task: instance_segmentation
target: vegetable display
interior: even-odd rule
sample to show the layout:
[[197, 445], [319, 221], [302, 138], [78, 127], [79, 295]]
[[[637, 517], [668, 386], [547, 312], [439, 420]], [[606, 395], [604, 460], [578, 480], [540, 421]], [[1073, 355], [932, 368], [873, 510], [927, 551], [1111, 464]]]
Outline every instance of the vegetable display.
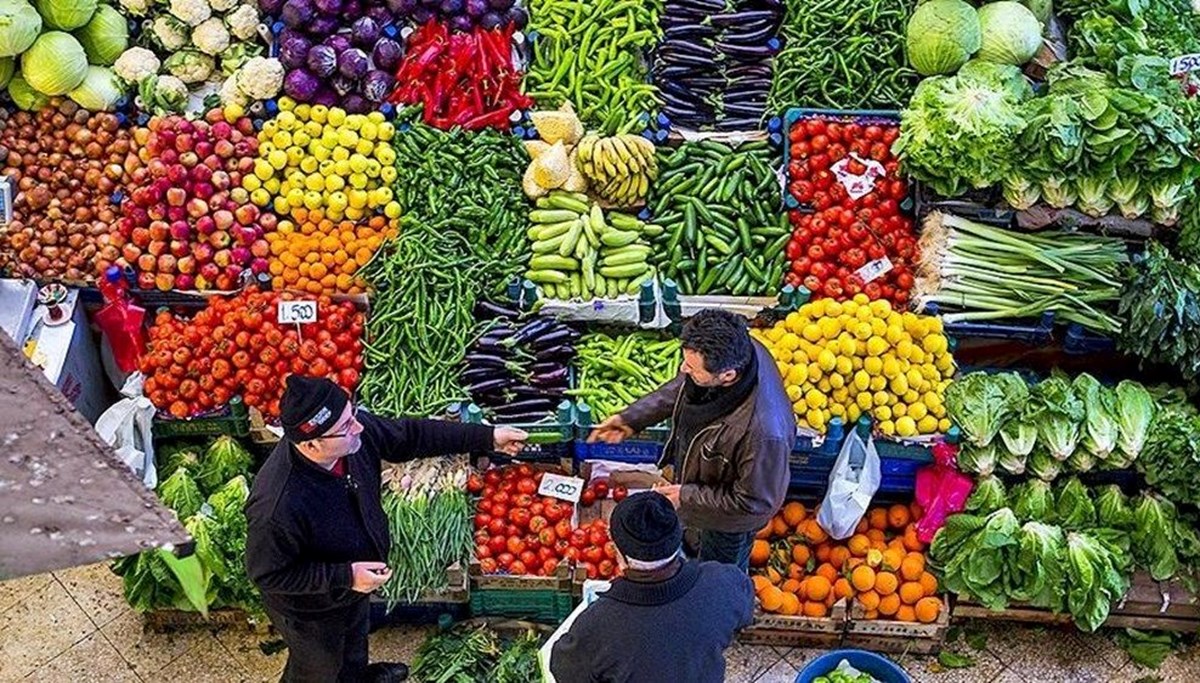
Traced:
[[386, 99], [390, 102], [409, 105], [422, 104], [423, 122], [441, 129], [448, 129], [455, 126], [470, 130], [488, 127], [507, 130], [514, 112], [529, 108], [533, 101], [520, 91], [522, 73], [513, 62], [512, 42], [514, 27], [511, 23], [501, 28], [474, 28], [465, 33], [451, 34], [446, 25], [432, 20], [408, 36], [406, 51], [398, 66], [380, 65], [384, 69], [394, 69], [398, 86]]
[[637, 332], [619, 336], [597, 333], [585, 334], [577, 345], [576, 388], [566, 392], [591, 407], [593, 418], [596, 422], [617, 414], [640, 398], [676, 377], [682, 360], [682, 351], [678, 339], [663, 339], [649, 332]]
[[[566, 397], [570, 376], [569, 364], [575, 354], [573, 345], [579, 338], [579, 333], [563, 323], [543, 318], [520, 321], [510, 312], [501, 310], [499, 315], [489, 320], [485, 332], [469, 346], [459, 380], [471, 400], [498, 423], [537, 423], [554, 414], [560, 404]], [[481, 301], [476, 311], [496, 310], [493, 305]]]
[[181, 290], [236, 289], [244, 272], [256, 275], [267, 272], [268, 243], [264, 235], [276, 229], [276, 217], [251, 203], [251, 195], [241, 185], [251, 173], [259, 147], [250, 118], [241, 118], [229, 124], [216, 109], [203, 121], [192, 121], [177, 115], [151, 118], [146, 128], [136, 130], [142, 167], [131, 173], [132, 188], [128, 200], [121, 203], [121, 215], [109, 240], [121, 253], [115, 264], [135, 269], [141, 289]]
[[778, 201], [778, 181], [771, 166], [772, 155], [766, 143], [745, 143], [734, 148], [718, 142], [685, 143], [672, 152], [661, 152], [662, 173], [649, 200], [653, 218], [665, 230], [653, 240], [655, 264], [662, 276], [675, 279], [682, 294], [772, 294], [779, 288], [784, 267], [783, 248], [791, 233], [784, 216], [772, 212]]
[[119, 256], [119, 248], [110, 244], [110, 230], [119, 213], [112, 193], [126, 185], [131, 174], [141, 168], [134, 132], [120, 126], [119, 118], [109, 113], [89, 113], [71, 101], [59, 101], [34, 113], [21, 111], [0, 115], [0, 171], [12, 184], [12, 221], [0, 234], [0, 265], [22, 278], [61, 278], [75, 282], [91, 281], [98, 267], [114, 262]]
[[943, 608], [937, 579], [926, 568], [925, 546], [917, 537], [915, 521], [921, 516], [920, 508], [900, 504], [871, 508], [858, 524], [853, 535], [843, 543], [833, 541], [817, 522], [817, 509], [810, 511], [799, 501], [789, 501], [756, 536], [750, 555], [751, 573], [759, 605], [766, 612], [790, 616], [823, 617], [840, 600], [853, 601], [863, 612], [863, 618], [928, 623], [936, 622]]
[[465, 624], [460, 624], [449, 630], [431, 633], [418, 649], [413, 661], [412, 676], [419, 681], [453, 681], [457, 683], [523, 683], [536, 680], [542, 675], [542, 665], [539, 660], [539, 635], [534, 631], [527, 631], [506, 645], [501, 644], [499, 636], [485, 624], [477, 627]]
[[887, 299], [897, 308], [905, 308], [913, 282], [910, 268], [917, 257], [913, 220], [899, 208], [908, 193], [908, 183], [899, 176], [897, 162], [889, 148], [900, 133], [891, 121], [857, 120], [846, 123], [814, 116], [796, 121], [789, 132], [788, 192], [802, 207], [788, 212], [794, 235], [785, 248], [790, 265], [785, 282], [797, 287], [803, 284], [815, 296], [842, 300], [863, 292], [871, 299]]
[[1200, 421], [1194, 413], [1176, 409], [1166, 409], [1158, 412], [1136, 465], [1138, 470], [1144, 475], [1148, 484], [1163, 492], [1170, 500], [1183, 504], [1200, 505], [1200, 484], [1195, 475], [1197, 465], [1200, 461]]
[[398, 220], [379, 215], [358, 223], [347, 220], [336, 222], [324, 217], [322, 211], [299, 208], [292, 211], [295, 220], [288, 218], [279, 221], [275, 230], [266, 234], [270, 252], [268, 268], [274, 289], [291, 289], [312, 294], [331, 294], [335, 293], [358, 294], [364, 292], [366, 283], [357, 272], [368, 263], [385, 240], [393, 238], [398, 234]]
[[1078, 323], [1100, 333], [1116, 333], [1123, 324], [1112, 312], [1121, 294], [1121, 271], [1128, 258], [1124, 240], [1056, 230], [1028, 233], [991, 227], [949, 214], [933, 212], [925, 218], [920, 245], [921, 256], [914, 296], [919, 310], [925, 310], [932, 304], [957, 310], [942, 317], [948, 322], [1038, 317], [1052, 311], [1059, 320]]
[[280, 325], [277, 320], [278, 301], [295, 298], [287, 294], [246, 290], [230, 297], [211, 297], [206, 307], [187, 320], [164, 310], [156, 315], [150, 328], [147, 349], [141, 358], [140, 369], [145, 376], [144, 392], [156, 408], [174, 418], [188, 418], [224, 408], [232, 397], [239, 394], [247, 405], [260, 409], [268, 419], [277, 418], [286, 376], [293, 373], [329, 379], [351, 392], [357, 387], [362, 366], [362, 335], [363, 317], [350, 302], [335, 303], [323, 296], [318, 299], [317, 323], [305, 326], [303, 335], [293, 326]]
[[870, 301], [863, 293], [844, 303], [826, 299], [807, 303], [768, 330], [751, 330], [751, 334], [766, 346], [776, 361], [800, 427], [824, 433], [831, 418], [837, 417], [850, 424], [863, 415], [871, 415], [883, 435], [906, 437], [944, 432], [950, 427], [944, 396], [955, 366], [939, 318], [896, 311], [884, 300]]
[[767, 111], [782, 112], [791, 107], [838, 109], [896, 109], [909, 99], [917, 82], [917, 75], [907, 64], [902, 33], [908, 16], [917, 3], [877, 0], [861, 3], [844, 0], [785, 0], [785, 17], [779, 31], [784, 46], [775, 57], [772, 86]]
[[525, 81], [526, 92], [543, 108], [556, 107], [569, 100], [584, 123], [606, 135], [631, 131], [643, 114], [656, 115], [661, 99], [656, 87], [649, 83], [645, 57], [662, 35], [658, 19], [663, 3], [659, 0], [633, 4], [610, 0], [581, 4], [556, 0], [535, 0], [530, 3], [530, 31], [539, 34], [532, 47], [532, 55]]
[[645, 240], [663, 232], [660, 226], [645, 223], [629, 215], [613, 211], [606, 212], [585, 196], [553, 190], [548, 196], [537, 200], [538, 208], [528, 213], [532, 225], [528, 231], [532, 252], [524, 277], [538, 285], [547, 297], [565, 300], [576, 298], [611, 298], [637, 294], [643, 284], [654, 278], [655, 270], [648, 262], [651, 250]]
[[496, 0], [461, 2], [442, 0], [438, 2], [418, 2], [414, 0], [389, 0], [388, 6], [397, 18], [405, 18], [417, 25], [427, 25], [432, 21], [447, 24], [453, 31], [468, 33], [477, 27], [489, 30], [504, 26], [522, 30], [528, 22], [528, 12], [512, 0]]
[[1133, 262], [1120, 297], [1118, 314], [1123, 323], [1117, 335], [1119, 348], [1147, 361], [1166, 364], [1177, 369], [1185, 380], [1193, 380], [1200, 372], [1200, 267], [1174, 258], [1160, 242], [1148, 242], [1145, 252]]

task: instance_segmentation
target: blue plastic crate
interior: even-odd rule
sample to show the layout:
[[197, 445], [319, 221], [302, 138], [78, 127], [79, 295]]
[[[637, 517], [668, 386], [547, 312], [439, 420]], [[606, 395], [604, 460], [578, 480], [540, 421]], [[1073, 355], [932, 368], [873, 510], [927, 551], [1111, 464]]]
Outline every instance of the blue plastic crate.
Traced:
[[1077, 323], [1071, 323], [1068, 327], [1063, 342], [1064, 353], [1072, 355], [1083, 355], [1095, 353], [1110, 353], [1116, 351], [1116, 341], [1111, 337], [1092, 332]]
[[[881, 124], [900, 125], [900, 112], [893, 110], [833, 110], [802, 108], [791, 108], [786, 111], [780, 133], [784, 156], [784, 169], [785, 175], [790, 162], [790, 131], [796, 120], [818, 118], [833, 122], [856, 123], [863, 125]], [[785, 209], [804, 209], [811, 210], [811, 207], [803, 206], [788, 192], [786, 182], [783, 189], [783, 198]], [[916, 205], [910, 196], [900, 207], [908, 211]]]
[[[1048, 345], [1053, 341], [1054, 324], [1056, 319], [1053, 312], [1044, 312], [1040, 318], [1007, 321], [979, 322], [956, 322], [943, 324], [945, 333], [959, 339], [970, 338], [1015, 341], [1037, 346]], [[939, 315], [944, 312], [939, 305], [930, 303], [923, 312], [932, 315]]]
[[668, 425], [662, 424], [647, 429], [631, 438], [618, 444], [594, 443], [590, 444], [586, 442], [591, 426], [578, 425], [575, 446], [575, 457], [577, 461], [592, 460], [606, 460], [631, 464], [656, 464], [662, 456], [670, 431]]

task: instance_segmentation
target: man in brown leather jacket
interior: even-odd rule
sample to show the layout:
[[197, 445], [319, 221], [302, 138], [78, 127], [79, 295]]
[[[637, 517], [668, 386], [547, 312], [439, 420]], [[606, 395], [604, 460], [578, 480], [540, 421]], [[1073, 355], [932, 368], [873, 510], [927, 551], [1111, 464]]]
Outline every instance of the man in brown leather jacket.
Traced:
[[699, 532], [699, 558], [746, 567], [754, 534], [769, 521], [783, 503], [789, 481], [788, 458], [795, 439], [795, 417], [774, 361], [766, 349], [750, 337], [744, 319], [726, 311], [704, 310], [689, 320], [682, 331], [683, 363], [677, 377], [596, 427], [588, 440], [616, 443], [670, 417], [672, 429], [659, 464], [673, 463], [677, 483], [656, 488], [677, 507], [687, 527]]

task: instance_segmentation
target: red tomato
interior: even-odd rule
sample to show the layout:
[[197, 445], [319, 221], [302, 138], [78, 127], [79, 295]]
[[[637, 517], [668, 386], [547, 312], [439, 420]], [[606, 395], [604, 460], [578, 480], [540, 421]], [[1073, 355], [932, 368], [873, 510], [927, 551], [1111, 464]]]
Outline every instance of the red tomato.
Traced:
[[526, 550], [520, 553], [519, 560], [527, 566], [535, 566], [539, 561], [537, 553], [529, 550]]
[[546, 575], [554, 574], [557, 570], [558, 566], [558, 560], [554, 559], [545, 559], [542, 564], [542, 568]]
[[600, 480], [593, 483], [593, 489], [595, 493], [595, 497], [598, 499], [603, 499], [607, 497], [609, 490], [609, 483], [605, 480]]
[[474, 526], [476, 530], [486, 529], [492, 520], [491, 516], [485, 513], [478, 513], [474, 519]]
[[548, 522], [555, 524], [563, 518], [563, 507], [556, 502], [547, 503], [544, 509], [544, 514]]
[[512, 562], [508, 567], [509, 572], [514, 575], [524, 575], [528, 573], [525, 563], [519, 560], [517, 560]]
[[570, 539], [571, 546], [577, 549], [582, 550], [588, 546], [588, 536], [585, 531], [577, 529], [576, 531], [571, 532]]
[[510, 497], [508, 493], [502, 489], [493, 496], [493, 504], [508, 505], [510, 501]]
[[602, 578], [611, 578], [615, 572], [616, 566], [612, 560], [606, 559], [600, 561], [598, 567], [598, 572]]
[[489, 533], [495, 536], [503, 535], [506, 528], [506, 524], [504, 518], [498, 517], [494, 517], [489, 520], [488, 529]]
[[569, 538], [572, 534], [572, 529], [569, 520], [566, 519], [562, 519], [555, 524], [555, 531], [557, 536], [564, 539]]
[[513, 502], [516, 507], [525, 508], [530, 508], [535, 500], [532, 495], [525, 493], [520, 493], [513, 498]]
[[466, 487], [469, 493], [478, 494], [482, 492], [484, 488], [484, 481], [477, 473], [472, 473], [468, 478]]
[[585, 488], [581, 495], [580, 502], [583, 506], [588, 507], [594, 504], [596, 500], [596, 493], [591, 487]]
[[563, 553], [562, 557], [567, 560], [574, 562], [579, 561], [580, 557], [580, 550], [577, 548], [572, 546], [567, 548]]
[[535, 494], [538, 489], [538, 484], [530, 477], [526, 477], [519, 480], [517, 484], [517, 489], [520, 494]]
[[592, 527], [588, 534], [588, 540], [591, 545], [596, 546], [601, 546], [609, 540], [606, 530], [600, 528]]
[[553, 527], [545, 527], [537, 531], [538, 535], [539, 541], [543, 546], [549, 547], [553, 547], [557, 540], [557, 535]]
[[569, 541], [566, 538], [560, 537], [555, 541], [554, 550], [557, 556], [561, 558], [566, 556], [566, 554], [571, 548]]
[[543, 503], [539, 502], [534, 502], [529, 508], [531, 515], [536, 516], [544, 516], [544, 511], [545, 507]]
[[507, 540], [507, 550], [514, 555], [518, 555], [526, 549], [526, 544], [520, 537], [509, 537]]
[[603, 550], [604, 556], [609, 559], [616, 560], [617, 551], [615, 543], [611, 542], [605, 543]]
[[508, 518], [513, 524], [522, 529], [528, 528], [531, 520], [531, 515], [529, 510], [517, 507], [509, 511]]
[[[538, 533], [546, 529], [550, 525], [546, 518], [540, 515], [534, 515], [529, 520], [527, 525], [529, 530], [534, 533]], [[553, 528], [549, 530], [553, 533]]]
[[590, 546], [582, 550], [582, 556], [585, 562], [595, 564], [600, 562], [603, 558], [603, 554], [601, 548], [594, 546]]
[[488, 545], [494, 555], [498, 555], [507, 551], [507, 539], [502, 536], [494, 536], [488, 540]]
[[477, 544], [476, 549], [476, 558], [483, 559], [491, 557], [492, 552], [490, 546], [487, 544]]
[[484, 558], [480, 560], [481, 570], [486, 574], [493, 574], [497, 572], [499, 567], [496, 560], [492, 558]]
[[628, 495], [628, 491], [627, 487], [620, 485], [617, 486], [612, 489], [612, 496], [613, 500], [619, 502], [625, 499]]

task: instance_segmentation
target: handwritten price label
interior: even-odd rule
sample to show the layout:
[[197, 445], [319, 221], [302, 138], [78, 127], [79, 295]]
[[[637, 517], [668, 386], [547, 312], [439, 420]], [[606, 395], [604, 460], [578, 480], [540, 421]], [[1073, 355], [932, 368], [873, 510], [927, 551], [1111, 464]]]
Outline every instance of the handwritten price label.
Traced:
[[864, 283], [868, 283], [883, 276], [893, 268], [891, 261], [886, 256], [880, 259], [872, 261], [859, 268], [855, 273]]
[[[883, 165], [876, 161], [869, 159], [863, 159], [856, 154], [852, 153], [834, 165], [831, 169], [838, 181], [843, 185], [851, 199], [856, 200], [874, 191], [876, 179], [887, 175]], [[862, 173], [854, 173], [850, 167], [852, 162], [856, 162], [863, 167]]]
[[1177, 75], [1195, 70], [1200, 69], [1200, 54], [1190, 54], [1177, 57], [1170, 61], [1170, 71], [1171, 75]]
[[317, 322], [317, 305], [316, 301], [294, 300], [292, 301], [282, 301], [278, 302], [277, 316], [279, 324], [307, 324]]
[[582, 478], [565, 476], [549, 473], [545, 473], [538, 489], [538, 495], [557, 498], [577, 504], [585, 484]]

